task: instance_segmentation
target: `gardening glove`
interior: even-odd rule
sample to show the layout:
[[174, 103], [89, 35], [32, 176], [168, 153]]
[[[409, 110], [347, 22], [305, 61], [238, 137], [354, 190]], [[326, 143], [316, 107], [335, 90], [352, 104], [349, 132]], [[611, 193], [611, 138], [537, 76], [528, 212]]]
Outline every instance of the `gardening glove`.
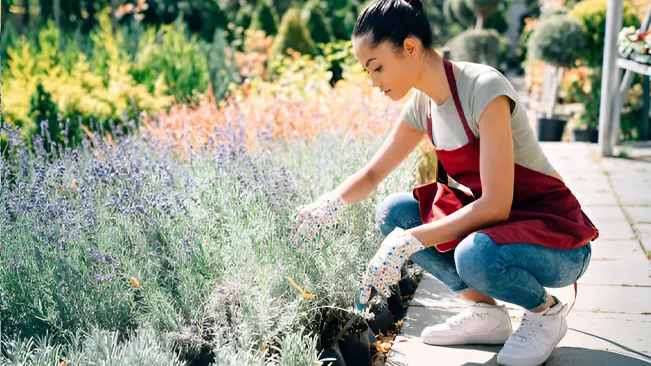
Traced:
[[408, 232], [401, 228], [396, 228], [385, 238], [378, 251], [368, 265], [360, 298], [360, 304], [366, 304], [370, 296], [372, 287], [387, 298], [391, 296], [390, 286], [398, 283], [401, 276], [401, 269], [403, 265], [412, 254], [425, 248], [423, 244], [416, 238]]
[[340, 216], [349, 205], [343, 198], [333, 191], [325, 194], [320, 197], [315, 201], [307, 205], [300, 206], [294, 217], [294, 227], [292, 230], [292, 240], [296, 243], [303, 240], [313, 239], [320, 234], [320, 245], [327, 236], [327, 232], [331, 227], [333, 221]]

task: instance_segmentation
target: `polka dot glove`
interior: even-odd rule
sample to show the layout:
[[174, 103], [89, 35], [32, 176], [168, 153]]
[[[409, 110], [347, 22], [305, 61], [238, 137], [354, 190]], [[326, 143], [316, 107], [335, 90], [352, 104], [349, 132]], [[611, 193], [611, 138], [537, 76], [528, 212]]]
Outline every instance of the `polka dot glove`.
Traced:
[[301, 241], [308, 240], [312, 240], [320, 234], [320, 244], [322, 245], [325, 238], [333, 223], [345, 210], [350, 205], [334, 192], [328, 192], [317, 199], [315, 202], [299, 207], [298, 211], [294, 218], [294, 226], [292, 230], [292, 240], [295, 244]]
[[366, 304], [370, 296], [373, 287], [386, 298], [392, 295], [389, 286], [399, 283], [401, 275], [401, 269], [403, 265], [412, 254], [425, 248], [422, 243], [408, 232], [400, 228], [395, 228], [385, 239], [376, 254], [370, 262], [367, 268], [367, 272], [364, 279], [364, 286], [360, 298], [360, 304]]

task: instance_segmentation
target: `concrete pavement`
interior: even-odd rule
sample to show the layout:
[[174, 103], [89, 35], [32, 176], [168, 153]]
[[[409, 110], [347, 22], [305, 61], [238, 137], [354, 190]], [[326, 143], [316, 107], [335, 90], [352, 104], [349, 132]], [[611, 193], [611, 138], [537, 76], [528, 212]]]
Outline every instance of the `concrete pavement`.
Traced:
[[[629, 155], [638, 159], [611, 158], [599, 159], [596, 144], [574, 143], [543, 143], [543, 147], [552, 163], [578, 198], [585, 212], [600, 230], [600, 238], [593, 243], [592, 261], [585, 275], [580, 279], [576, 304], [568, 317], [569, 328], [568, 332], [545, 365], [611, 365], [651, 365], [651, 266], [649, 261], [651, 253], [651, 148], [627, 149]], [[405, 321], [388, 356], [387, 365], [497, 365], [496, 360], [500, 347], [465, 346], [461, 347], [440, 347], [425, 345], [420, 339], [420, 333], [425, 326], [442, 322], [448, 317], [462, 310], [464, 303], [428, 273], [423, 279], [409, 307]], [[573, 299], [573, 287], [547, 290], [565, 303], [571, 303]], [[515, 330], [524, 312], [521, 308], [507, 303]]]

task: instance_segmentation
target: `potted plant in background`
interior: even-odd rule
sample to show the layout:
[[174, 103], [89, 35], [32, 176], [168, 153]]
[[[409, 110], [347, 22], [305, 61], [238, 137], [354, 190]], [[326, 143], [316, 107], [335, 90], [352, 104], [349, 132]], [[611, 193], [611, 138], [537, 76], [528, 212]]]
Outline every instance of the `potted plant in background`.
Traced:
[[548, 64], [543, 87], [543, 115], [538, 117], [538, 140], [543, 141], [561, 141], [567, 122], [567, 116], [554, 114], [557, 103], [559, 87], [566, 68], [573, 67], [580, 56], [580, 50], [587, 44], [587, 37], [580, 23], [570, 16], [562, 14], [547, 17], [538, 21], [528, 41], [528, 57], [532, 60], [542, 60]]

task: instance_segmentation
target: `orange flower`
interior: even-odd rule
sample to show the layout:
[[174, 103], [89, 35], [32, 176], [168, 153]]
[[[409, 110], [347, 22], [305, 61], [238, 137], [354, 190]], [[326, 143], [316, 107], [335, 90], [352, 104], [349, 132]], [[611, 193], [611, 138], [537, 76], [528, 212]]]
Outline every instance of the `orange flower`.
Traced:
[[137, 288], [137, 287], [141, 286], [140, 285], [138, 281], [135, 277], [130, 277], [129, 279], [133, 286]]
[[0, 252], [1, 252], [3, 247], [2, 243], [0, 243]]
[[73, 180], [71, 186], [71, 187], [73, 190], [77, 190], [76, 180]]
[[61, 362], [60, 365], [61, 366], [67, 366], [67, 362], [65, 360]]

